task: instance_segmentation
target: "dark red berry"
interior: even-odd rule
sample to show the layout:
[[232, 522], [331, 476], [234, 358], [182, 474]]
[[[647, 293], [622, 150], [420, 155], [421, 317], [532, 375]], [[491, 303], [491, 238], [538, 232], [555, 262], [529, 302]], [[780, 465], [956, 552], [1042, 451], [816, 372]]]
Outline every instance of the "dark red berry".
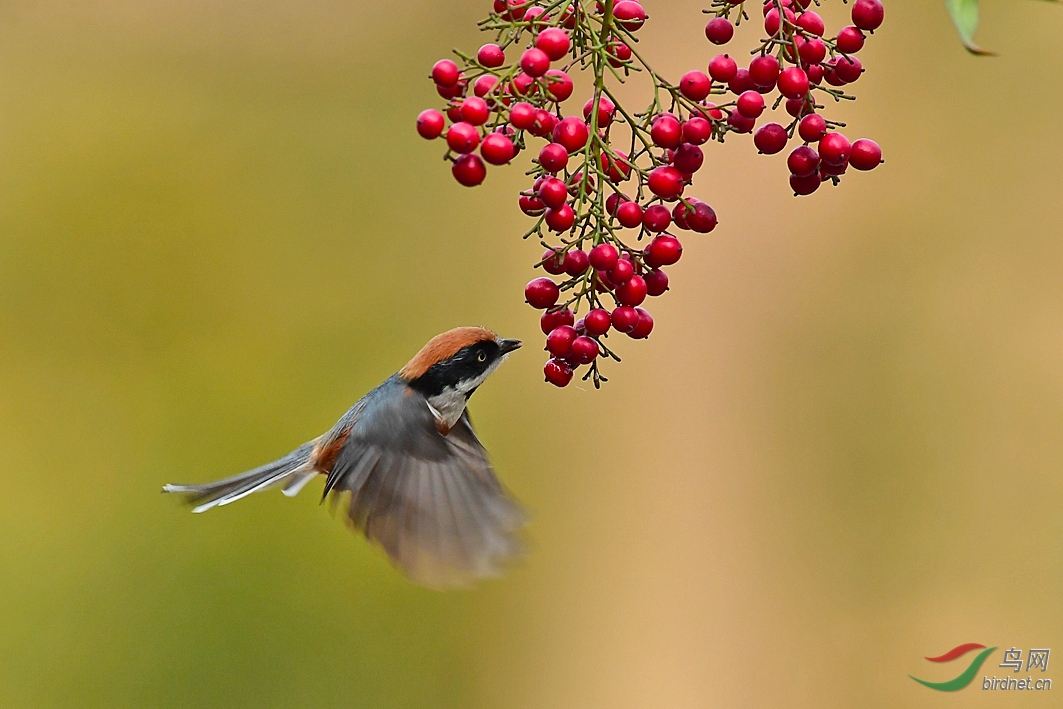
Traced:
[[799, 117], [811, 112], [813, 109], [813, 104], [806, 98], [800, 98], [796, 99], [787, 99], [784, 104], [786, 112], [792, 116]]
[[739, 69], [735, 75], [728, 83], [728, 89], [733, 93], [737, 95], [749, 90], [757, 89], [757, 87], [747, 69]]
[[637, 324], [631, 331], [626, 334], [633, 339], [644, 339], [649, 336], [653, 328], [653, 320], [649, 312], [641, 308], [635, 308], [638, 318]]
[[884, 16], [884, 8], [881, 0], [857, 0], [852, 9], [851, 14], [854, 25], [860, 29], [870, 31], [877, 29], [882, 23]]
[[754, 135], [754, 144], [761, 153], [770, 155], [778, 153], [784, 149], [788, 140], [786, 129], [778, 123], [770, 123], [761, 127]]
[[671, 221], [671, 217], [668, 208], [662, 205], [652, 205], [644, 211], [642, 223], [648, 231], [655, 233], [662, 232], [667, 229]]
[[645, 280], [641, 276], [633, 275], [628, 281], [617, 286], [614, 291], [616, 299], [621, 305], [632, 306], [636, 306], [642, 303], [645, 299], [647, 295], [647, 288]]
[[553, 137], [554, 141], [564, 146], [569, 153], [573, 153], [583, 148], [589, 137], [588, 125], [578, 118], [569, 116], [560, 121], [553, 130]]
[[533, 307], [537, 309], [545, 309], [551, 307], [557, 302], [560, 292], [558, 286], [550, 279], [545, 277], [541, 277], [532, 280], [526, 285], [525, 292], [526, 301]]
[[524, 73], [533, 78], [543, 76], [550, 67], [550, 57], [542, 50], [535, 47], [526, 50], [522, 55], [520, 61], [520, 66]]
[[613, 328], [622, 333], [629, 333], [637, 326], [639, 317], [637, 311], [632, 307], [623, 306], [615, 308], [611, 315], [611, 323]]
[[486, 176], [486, 168], [483, 162], [479, 156], [472, 154], [464, 154], [454, 161], [452, 168], [452, 173], [455, 179], [463, 186], [476, 186], [482, 183]]
[[561, 309], [549, 310], [542, 315], [540, 320], [541, 328], [544, 334], [548, 334], [555, 328], [562, 325], [573, 325], [574, 320], [574, 316], [571, 310], [566, 307]]
[[724, 83], [731, 81], [736, 76], [738, 69], [736, 62], [726, 54], [714, 57], [710, 62], [708, 66], [709, 74], [714, 80]]
[[459, 82], [460, 72], [456, 64], [451, 60], [447, 59], [440, 60], [433, 66], [431, 76], [436, 85], [440, 87], [453, 87]]
[[798, 67], [790, 67], [780, 73], [778, 80], [778, 87], [781, 93], [786, 97], [792, 99], [796, 99], [804, 97], [808, 93], [809, 87], [809, 83], [807, 75], [804, 70]]
[[836, 48], [841, 52], [847, 54], [852, 54], [858, 52], [863, 46], [865, 38], [862, 32], [856, 26], [846, 26], [839, 31], [836, 40]]
[[698, 201], [691, 200], [694, 205], [694, 209], [693, 213], [689, 213], [685, 216], [685, 220], [690, 229], [699, 233], [709, 233], [717, 226], [717, 217], [715, 212], [708, 204]]
[[735, 111], [728, 116], [727, 122], [737, 133], [746, 133], [751, 132], [755, 125], [755, 119], [744, 116], [740, 112]]
[[655, 145], [663, 148], [672, 149], [677, 148], [681, 142], [682, 132], [682, 127], [679, 121], [673, 115], [667, 114], [657, 117], [653, 122], [651, 129], [651, 137]]
[[594, 247], [591, 251], [589, 257], [590, 265], [594, 267], [597, 271], [604, 272], [608, 271], [614, 267], [619, 259], [619, 254], [616, 248], [612, 244], [602, 243]]
[[878, 166], [882, 161], [882, 152], [878, 144], [871, 140], [867, 139], [859, 139], [852, 144], [849, 159], [849, 163], [854, 168], [858, 170], [870, 170]]
[[682, 76], [678, 87], [685, 97], [694, 101], [701, 101], [709, 95], [711, 88], [711, 79], [702, 72], [696, 70], [688, 72]]
[[696, 172], [703, 166], [704, 156], [702, 149], [694, 145], [683, 143], [675, 152], [673, 158], [673, 166], [685, 175], [691, 175]]
[[573, 226], [575, 218], [575, 213], [567, 203], [555, 208], [548, 209], [545, 215], [544, 219], [549, 228], [558, 233], [566, 231]]
[[682, 194], [685, 185], [682, 174], [675, 168], [670, 166], [662, 166], [654, 169], [649, 173], [648, 182], [650, 190], [659, 197], [668, 201], [674, 200]]
[[570, 276], [579, 276], [586, 272], [589, 266], [589, 259], [587, 253], [580, 249], [572, 249], [566, 253], [564, 265], [565, 273]]
[[559, 387], [564, 387], [568, 385], [573, 377], [573, 369], [566, 363], [560, 360], [551, 358], [546, 364], [544, 368], [544, 374], [547, 382]]
[[598, 343], [591, 338], [584, 335], [578, 337], [572, 342], [570, 358], [580, 364], [589, 364], [598, 356], [599, 352]]
[[571, 42], [568, 33], [559, 28], [546, 28], [540, 32], [535, 41], [535, 47], [542, 51], [546, 55], [549, 60], [557, 61], [563, 58], [569, 50]]
[[716, 17], [708, 22], [705, 28], [705, 34], [707, 39], [712, 43], [718, 45], [725, 44], [731, 40], [734, 34], [734, 26], [730, 21], [723, 17]]
[[417, 121], [417, 131], [423, 138], [430, 139], [438, 138], [442, 133], [445, 126], [445, 119], [441, 112], [435, 109], [427, 109], [419, 114]]
[[584, 324], [586, 331], [589, 336], [596, 337], [603, 335], [609, 330], [611, 321], [609, 312], [603, 309], [598, 308], [590, 311], [584, 318]]
[[780, 65], [777, 59], [771, 55], [762, 55], [754, 58], [750, 63], [748, 71], [751, 79], [757, 87], [770, 88], [774, 87], [778, 78], [780, 71]]
[[668, 277], [663, 270], [655, 269], [648, 272], [644, 277], [647, 287], [647, 294], [652, 297], [661, 296], [668, 288]]
[[578, 336], [574, 327], [563, 325], [556, 328], [549, 333], [546, 342], [546, 349], [555, 357], [563, 358], [570, 354], [573, 343]]
[[511, 139], [499, 132], [492, 132], [484, 138], [480, 149], [483, 157], [486, 162], [495, 165], [502, 165], [507, 163], [515, 156], [515, 147]]
[[798, 129], [800, 136], [805, 142], [818, 142], [826, 134], [827, 126], [825, 119], [821, 115], [812, 113], [807, 115], [802, 118], [799, 124]]
[[569, 154], [566, 148], [562, 145], [558, 143], [549, 143], [542, 148], [539, 155], [539, 162], [546, 171], [552, 173], [556, 173], [564, 169], [568, 162]]
[[645, 250], [645, 261], [650, 267], [655, 268], [674, 264], [679, 260], [682, 254], [682, 247], [678, 239], [668, 234], [661, 234], [652, 240]]
[[644, 216], [643, 209], [638, 203], [631, 201], [621, 203], [617, 208], [616, 213], [617, 219], [621, 225], [627, 228], [634, 228], [638, 226], [643, 222]]
[[799, 146], [792, 151], [788, 157], [787, 161], [787, 165], [790, 171], [794, 176], [803, 177], [816, 173], [819, 166], [820, 158], [816, 151], [807, 146]]
[[834, 69], [839, 79], [847, 83], [852, 83], [859, 79], [863, 70], [860, 60], [855, 57], [843, 57], [837, 58]]
[[842, 133], [827, 133], [819, 142], [818, 147], [818, 152], [823, 162], [833, 165], [840, 165], [848, 161], [851, 149], [851, 145], [848, 139]]
[[796, 195], [809, 195], [817, 190], [822, 181], [819, 171], [815, 171], [809, 175], [803, 176], [799, 176], [791, 174], [789, 178], [789, 183], [795, 194]]

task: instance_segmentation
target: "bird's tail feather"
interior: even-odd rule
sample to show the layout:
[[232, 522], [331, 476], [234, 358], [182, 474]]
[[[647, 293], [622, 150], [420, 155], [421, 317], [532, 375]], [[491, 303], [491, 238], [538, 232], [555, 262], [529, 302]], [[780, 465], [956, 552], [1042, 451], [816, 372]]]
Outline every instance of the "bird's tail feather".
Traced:
[[315, 444], [311, 442], [301, 446], [287, 455], [273, 462], [235, 476], [212, 482], [196, 485], [167, 484], [163, 488], [163, 492], [180, 494], [190, 505], [195, 505], [193, 512], [199, 513], [216, 506], [223, 506], [256, 492], [285, 483], [284, 494], [291, 496], [297, 494], [305, 484], [318, 473], [308, 464]]

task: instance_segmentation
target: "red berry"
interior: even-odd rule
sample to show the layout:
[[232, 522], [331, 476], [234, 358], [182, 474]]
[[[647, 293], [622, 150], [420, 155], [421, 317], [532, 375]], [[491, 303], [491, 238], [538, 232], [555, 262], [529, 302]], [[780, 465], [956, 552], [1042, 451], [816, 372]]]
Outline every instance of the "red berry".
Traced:
[[820, 175], [823, 180], [825, 180], [830, 176], [839, 176], [845, 173], [849, 163], [846, 161], [837, 165], [832, 165], [821, 161], [820, 171]]
[[584, 184], [584, 176], [582, 171], [578, 171], [569, 178], [568, 183], [568, 190], [570, 195], [574, 197], [580, 197], [594, 190], [595, 185], [595, 181], [592, 174], [587, 176], [586, 184]]
[[558, 208], [565, 204], [568, 197], [568, 190], [566, 185], [562, 180], [552, 177], [542, 181], [537, 190], [537, 194], [547, 207], [554, 209]]
[[526, 50], [522, 55], [520, 61], [520, 65], [525, 74], [533, 78], [543, 76], [550, 67], [550, 57], [542, 50], [535, 47]]
[[654, 233], [662, 232], [667, 229], [670, 224], [671, 220], [670, 214], [668, 208], [662, 205], [653, 205], [645, 209], [642, 222], [647, 230]]
[[708, 141], [712, 133], [712, 127], [710, 122], [704, 118], [700, 117], [692, 117], [682, 125], [682, 140], [693, 145], [699, 145]]
[[435, 109], [427, 109], [419, 114], [417, 121], [417, 131], [423, 138], [430, 139], [435, 139], [441, 135], [445, 125], [445, 119], [441, 112]]
[[477, 60], [484, 66], [490, 68], [496, 68], [502, 66], [505, 62], [505, 53], [497, 44], [489, 43], [482, 46], [477, 53]]
[[756, 89], [757, 87], [750, 74], [747, 69], [739, 69], [734, 76], [728, 83], [728, 89], [733, 93], [738, 95], [746, 91]]
[[851, 148], [849, 140], [841, 133], [827, 133], [819, 142], [818, 147], [818, 152], [823, 162], [832, 165], [840, 165], [849, 160]]
[[849, 162], [852, 167], [858, 170], [870, 170], [879, 165], [882, 161], [882, 152], [878, 144], [871, 140], [867, 139], [859, 139], [852, 144], [849, 158]]
[[694, 145], [683, 143], [675, 152], [673, 158], [673, 166], [685, 175], [691, 175], [696, 172], [703, 166], [704, 156], [702, 149]]
[[548, 334], [557, 327], [563, 325], [573, 325], [574, 320], [574, 316], [571, 310], [566, 307], [558, 310], [549, 310], [542, 315], [540, 320], [541, 328], [544, 334]]
[[820, 15], [812, 11], [805, 11], [798, 16], [796, 22], [797, 26], [801, 28], [808, 33], [817, 36], [822, 36], [825, 30], [825, 25]]
[[606, 333], [610, 327], [610, 315], [608, 311], [599, 308], [591, 310], [584, 318], [584, 324], [587, 334], [593, 337], [598, 337]]
[[798, 127], [798, 131], [802, 139], [807, 142], [818, 142], [826, 134], [827, 126], [825, 119], [819, 114], [812, 113], [803, 117], [800, 122]]
[[572, 227], [575, 219], [575, 213], [567, 203], [555, 208], [548, 209], [545, 215], [545, 221], [549, 228], [556, 232], [560, 233], [566, 231]]
[[649, 313], [642, 308], [635, 308], [638, 317], [638, 321], [636, 325], [631, 331], [626, 334], [633, 339], [645, 339], [651, 332], [653, 328], [653, 320]]
[[656, 268], [674, 264], [680, 259], [682, 252], [682, 247], [678, 239], [668, 234], [661, 234], [652, 240], [645, 250], [645, 258], [647, 265]]
[[553, 101], [562, 102], [568, 99], [572, 94], [574, 89], [574, 85], [570, 77], [564, 72], [560, 70], [552, 69], [546, 73], [545, 78], [548, 83], [547, 89]]
[[[609, 98], [603, 96], [599, 98], [597, 114], [597, 128], [603, 128], [609, 125], [613, 118], [615, 111], [615, 106]], [[583, 108], [583, 115], [586, 121], [590, 122], [592, 111], [594, 107], [594, 98], [587, 100]]]
[[778, 123], [770, 123], [761, 127], [754, 135], [754, 144], [761, 153], [770, 155], [778, 153], [784, 149], [788, 140], [786, 129]]
[[473, 152], [479, 144], [480, 140], [480, 135], [476, 128], [471, 124], [464, 122], [458, 122], [450, 127], [447, 134], [447, 142], [450, 149], [456, 152], [464, 154]]
[[453, 87], [458, 83], [460, 75], [457, 65], [452, 60], [444, 59], [439, 61], [433, 66], [431, 76], [436, 85], [440, 87]]
[[616, 299], [621, 305], [632, 306], [636, 306], [642, 303], [645, 299], [647, 295], [647, 286], [645, 281], [641, 276], [633, 275], [628, 281], [617, 286], [614, 291]]
[[648, 272], [644, 277], [647, 287], [647, 294], [652, 297], [661, 296], [668, 288], [668, 277], [665, 272], [658, 269], [655, 269]]
[[632, 167], [631, 164], [627, 159], [627, 154], [620, 151], [615, 151], [615, 157], [603, 152], [600, 157], [600, 166], [612, 183], [617, 183], [626, 180], [630, 175]]
[[690, 229], [699, 233], [709, 233], [715, 228], [718, 222], [716, 214], [712, 208], [708, 204], [698, 201], [691, 200], [694, 205], [694, 212], [685, 214], [685, 221]]
[[619, 285], [627, 282], [630, 278], [634, 276], [634, 265], [629, 261], [621, 258], [614, 267], [608, 272], [609, 280], [613, 283]]
[[802, 62], [807, 65], [813, 65], [818, 64], [826, 58], [827, 50], [826, 44], [820, 38], [813, 38], [800, 45], [798, 52]]
[[650, 190], [659, 197], [668, 201], [674, 200], [682, 194], [685, 185], [682, 174], [675, 168], [670, 166], [662, 166], [654, 169], [649, 173], [648, 182]]
[[558, 123], [557, 117], [553, 114], [546, 110], [538, 109], [535, 113], [535, 121], [529, 132], [538, 137], [546, 137], [552, 134]]
[[884, 8], [881, 0], [857, 0], [852, 9], [851, 14], [854, 25], [860, 29], [870, 31], [877, 29], [882, 23], [884, 16]]
[[589, 364], [598, 356], [599, 352], [598, 343], [590, 337], [584, 336], [579, 336], [572, 342], [570, 358], [580, 364]]
[[855, 57], [843, 57], [837, 57], [834, 69], [839, 79], [847, 83], [852, 83], [859, 79], [863, 70], [860, 60]]
[[584, 147], [589, 137], [588, 125], [578, 118], [570, 116], [560, 121], [552, 131], [554, 141], [561, 144], [569, 153], [573, 153]]
[[780, 71], [780, 66], [778, 61], [773, 55], [763, 55], [754, 58], [750, 63], [748, 71], [751, 79], [757, 87], [770, 88], [774, 87], [778, 78]]
[[672, 149], [677, 148], [681, 141], [682, 131], [682, 127], [680, 123], [674, 116], [666, 114], [658, 117], [654, 120], [651, 129], [651, 137], [655, 145], [665, 148]]
[[597, 271], [603, 272], [608, 271], [614, 267], [619, 259], [619, 254], [616, 248], [612, 244], [602, 243], [594, 247], [591, 251], [589, 257], [590, 265], [594, 267]]
[[521, 195], [519, 199], [519, 206], [522, 212], [530, 216], [540, 216], [546, 211], [546, 205], [540, 198], [527, 195]]
[[803, 176], [799, 176], [791, 174], [789, 178], [789, 184], [794, 191], [795, 195], [809, 195], [817, 190], [822, 181], [819, 171], [815, 171], [809, 175]]
[[732, 39], [734, 32], [734, 25], [727, 19], [723, 17], [716, 17], [708, 22], [705, 29], [706, 38], [712, 43], [718, 45], [725, 44]]
[[566, 274], [573, 277], [581, 275], [587, 271], [589, 264], [589, 259], [587, 253], [580, 249], [573, 249], [566, 253], [564, 265]]
[[627, 228], [634, 228], [640, 225], [643, 221], [644, 215], [642, 207], [637, 203], [632, 201], [628, 201], [621, 204], [617, 207], [616, 214], [617, 219], [621, 225]]
[[763, 113], [765, 106], [764, 98], [756, 91], [746, 91], [738, 97], [736, 104], [737, 111], [743, 116], [750, 119], [755, 119]]
[[788, 157], [787, 161], [787, 165], [790, 171], [794, 176], [803, 177], [813, 174], [818, 170], [820, 158], [816, 151], [807, 146], [799, 146], [792, 151]]
[[730, 114], [728, 117], [727, 123], [738, 133], [750, 133], [755, 125], [755, 119], [747, 117], [736, 111]]
[[557, 302], [560, 292], [558, 286], [550, 279], [545, 277], [541, 277], [532, 280], [526, 285], [525, 292], [526, 301], [533, 307], [537, 309], [545, 309], [551, 307]]
[[548, 249], [544, 254], [542, 258], [542, 265], [545, 272], [551, 275], [561, 275], [564, 271], [564, 267], [565, 255], [552, 249]]
[[541, 149], [538, 160], [541, 166], [549, 173], [556, 173], [564, 169], [568, 162], [569, 154], [566, 148], [562, 145], [558, 143], [549, 143]]
[[789, 99], [785, 101], [785, 108], [787, 113], [796, 118], [811, 112], [814, 106], [806, 97], [795, 99]]
[[481, 98], [485, 96], [497, 85], [498, 79], [494, 75], [485, 74], [478, 78], [474, 84], [474, 94]]
[[476, 186], [482, 183], [486, 176], [486, 168], [483, 162], [479, 156], [472, 154], [464, 154], [454, 161], [452, 168], [452, 173], [456, 180], [464, 186]]
[[714, 80], [725, 83], [735, 78], [738, 68], [735, 60], [725, 54], [714, 57], [710, 62], [708, 66], [709, 74]]
[[436, 85], [436, 89], [439, 96], [448, 100], [463, 96], [467, 87], [467, 82], [463, 75], [459, 75], [459, 81], [450, 86], [446, 86]]
[[613, 40], [607, 45], [606, 50], [611, 57], [608, 61], [615, 69], [622, 66], [632, 57], [632, 51], [626, 44], [617, 40]]
[[679, 88], [682, 94], [687, 98], [694, 101], [701, 101], [709, 95], [711, 88], [711, 82], [710, 78], [700, 71], [690, 71], [683, 75], [679, 83]]
[[565, 357], [570, 354], [573, 343], [578, 336], [576, 330], [571, 326], [563, 325], [556, 328], [550, 332], [547, 338], [546, 345], [547, 350], [555, 357]]
[[487, 122], [490, 112], [486, 101], [479, 97], [473, 96], [464, 99], [461, 105], [460, 111], [461, 119], [470, 124], [476, 126], [482, 125]]
[[549, 359], [544, 368], [544, 374], [547, 382], [563, 388], [568, 385], [573, 377], [573, 369], [566, 363], [557, 359]]
[[515, 147], [511, 139], [499, 132], [492, 132], [484, 138], [480, 150], [485, 161], [494, 165], [502, 165], [507, 163], [515, 156]]
[[522, 96], [525, 95], [534, 83], [534, 78], [523, 72], [514, 77], [510, 84], [510, 87], [513, 94]]
[[535, 124], [536, 118], [536, 108], [530, 104], [525, 102], [518, 102], [511, 107], [509, 121], [513, 126], [519, 130], [528, 130]]
[[865, 38], [862, 32], [856, 26], [847, 26], [839, 30], [836, 40], [836, 47], [838, 51], [847, 54], [852, 54], [858, 52], [863, 46]]
[[571, 43], [568, 33], [559, 28], [546, 28], [540, 32], [535, 41], [535, 47], [545, 53], [548, 59], [553, 61], [557, 61], [561, 59], [568, 53]]
[[611, 315], [611, 323], [613, 328], [622, 333], [629, 333], [638, 325], [639, 315], [635, 308], [626, 306], [622, 306], [614, 309]]
[[790, 67], [780, 73], [778, 80], [778, 87], [780, 91], [785, 97], [793, 99], [801, 98], [807, 95], [809, 88], [809, 83], [807, 75], [800, 67]]
[[632, 0], [622, 0], [614, 5], [613, 12], [614, 17], [618, 25], [629, 31], [636, 31], [641, 27], [647, 18], [645, 11], [639, 3]]

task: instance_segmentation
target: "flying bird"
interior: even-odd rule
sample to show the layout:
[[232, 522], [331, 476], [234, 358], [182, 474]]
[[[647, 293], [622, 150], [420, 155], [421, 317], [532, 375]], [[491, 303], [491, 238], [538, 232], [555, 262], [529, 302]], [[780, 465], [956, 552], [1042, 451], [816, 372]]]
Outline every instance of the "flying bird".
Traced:
[[264, 489], [282, 486], [285, 495], [294, 496], [314, 477], [325, 476], [323, 497], [342, 510], [348, 524], [384, 549], [392, 561], [415, 583], [438, 588], [466, 585], [477, 578], [497, 575], [506, 562], [522, 553], [517, 533], [524, 523], [523, 511], [498, 481], [469, 419], [465, 406], [475, 391], [521, 342], [500, 338], [485, 328], [461, 327], [436, 335], [401, 369], [354, 404], [329, 431], [279, 459], [233, 477], [198, 485], [167, 484], [162, 491], [182, 495], [197, 513], [229, 504]]

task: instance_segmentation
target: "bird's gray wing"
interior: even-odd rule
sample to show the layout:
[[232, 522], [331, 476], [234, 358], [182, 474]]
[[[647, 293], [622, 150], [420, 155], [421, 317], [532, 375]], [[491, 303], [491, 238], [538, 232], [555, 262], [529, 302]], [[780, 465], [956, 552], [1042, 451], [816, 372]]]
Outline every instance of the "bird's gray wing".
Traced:
[[414, 582], [433, 587], [463, 586], [478, 578], [497, 575], [506, 561], [522, 553], [517, 533], [525, 517], [496, 477], [466, 414], [446, 436], [441, 435], [425, 399], [394, 378], [365, 399], [365, 406], [351, 425], [329, 473], [326, 491], [334, 505], [342, 509], [350, 525], [381, 545], [392, 559]]

